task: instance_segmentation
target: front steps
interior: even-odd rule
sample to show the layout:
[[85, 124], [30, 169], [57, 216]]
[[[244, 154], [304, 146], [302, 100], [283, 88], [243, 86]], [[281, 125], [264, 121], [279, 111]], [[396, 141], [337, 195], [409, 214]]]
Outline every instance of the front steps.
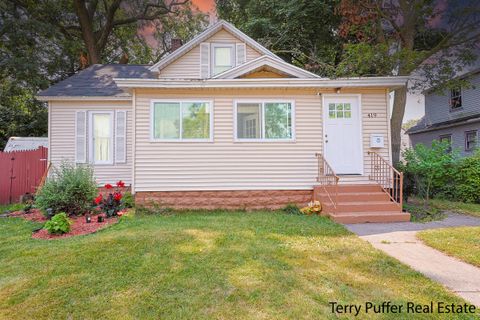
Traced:
[[[314, 189], [314, 199], [320, 201], [323, 209], [335, 222], [348, 224], [353, 223], [382, 222], [404, 222], [410, 220], [410, 214], [402, 211], [398, 204], [391, 201], [389, 197], [378, 184], [368, 183], [370, 184], [360, 184], [338, 184], [337, 210], [334, 210], [333, 204], [322, 186], [316, 186]], [[331, 197], [334, 197], [333, 187], [329, 187]]]

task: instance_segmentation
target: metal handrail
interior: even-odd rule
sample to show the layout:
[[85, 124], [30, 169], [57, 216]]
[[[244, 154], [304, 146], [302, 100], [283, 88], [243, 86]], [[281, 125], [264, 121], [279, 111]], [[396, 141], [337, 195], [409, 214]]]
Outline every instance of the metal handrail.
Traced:
[[385, 193], [389, 196], [391, 201], [395, 202], [401, 209], [403, 205], [403, 173], [394, 168], [389, 162], [376, 152], [372, 151], [368, 151], [368, 153], [371, 157], [370, 161], [371, 169], [369, 179], [377, 182], [382, 188]]
[[338, 198], [338, 184], [339, 178], [321, 153], [317, 153], [315, 154], [318, 159], [318, 173], [317, 180], [323, 188], [333, 206], [334, 214], [337, 210]]

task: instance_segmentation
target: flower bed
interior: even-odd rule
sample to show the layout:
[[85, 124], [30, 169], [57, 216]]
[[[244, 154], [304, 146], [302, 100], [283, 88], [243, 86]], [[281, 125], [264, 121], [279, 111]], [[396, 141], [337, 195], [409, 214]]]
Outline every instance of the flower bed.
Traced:
[[[90, 223], [87, 223], [85, 216], [77, 216], [69, 217], [72, 223], [70, 232], [63, 234], [49, 234], [47, 230], [43, 228], [32, 234], [32, 238], [39, 239], [45, 239], [49, 240], [53, 239], [64, 238], [93, 233], [108, 226], [118, 222], [118, 217], [112, 217], [101, 222], [97, 222], [97, 217], [102, 215], [105, 219], [105, 215], [101, 214], [99, 215], [93, 215]], [[32, 209], [30, 214], [26, 214], [22, 211], [17, 211], [10, 214], [11, 217], [19, 217], [31, 221], [44, 223], [48, 220], [39, 209]], [[121, 216], [125, 212], [119, 212], [117, 216]]]
[[103, 222], [97, 222], [97, 216], [93, 216], [91, 222], [87, 223], [84, 216], [79, 216], [70, 218], [71, 222], [72, 222], [70, 232], [63, 234], [49, 234], [46, 229], [42, 229], [32, 234], [32, 238], [41, 239], [52, 239], [65, 238], [75, 236], [88, 234], [93, 233], [109, 225], [114, 224], [118, 222], [118, 217], [113, 217], [108, 219], [104, 219]]

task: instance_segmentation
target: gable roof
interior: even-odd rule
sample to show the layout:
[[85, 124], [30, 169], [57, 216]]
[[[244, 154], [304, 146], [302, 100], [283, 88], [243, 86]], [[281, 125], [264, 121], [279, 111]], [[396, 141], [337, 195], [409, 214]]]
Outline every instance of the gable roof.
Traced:
[[56, 84], [40, 92], [37, 97], [42, 100], [46, 100], [57, 97], [73, 96], [74, 97], [104, 97], [129, 98], [130, 94], [122, 88], [118, 87], [113, 79], [119, 77], [138, 79], [152, 79], [156, 78], [156, 74], [148, 69], [149, 65], [105, 64], [107, 65], [95, 64]]
[[284, 61], [279, 59], [275, 59], [270, 56], [265, 55], [260, 57], [238, 66], [225, 71], [213, 77], [213, 79], [232, 79], [237, 78], [242, 76], [262, 69], [266, 67], [276, 70], [280, 73], [286, 74], [292, 76], [296, 78], [322, 78], [315, 74], [290, 64]]
[[281, 59], [269, 50], [235, 27], [231, 24], [223, 20], [219, 20], [219, 21], [210, 26], [201, 33], [183, 45], [172, 53], [163, 57], [163, 58], [148, 69], [151, 71], [157, 71], [163, 68], [179, 58], [201, 43], [209, 38], [222, 29], [223, 29], [237, 37], [239, 39], [243, 41], [248, 45], [261, 53], [276, 59]]
[[10, 137], [4, 149], [4, 152], [22, 151], [35, 150], [39, 148], [39, 147], [43, 147], [48, 148], [48, 137]]

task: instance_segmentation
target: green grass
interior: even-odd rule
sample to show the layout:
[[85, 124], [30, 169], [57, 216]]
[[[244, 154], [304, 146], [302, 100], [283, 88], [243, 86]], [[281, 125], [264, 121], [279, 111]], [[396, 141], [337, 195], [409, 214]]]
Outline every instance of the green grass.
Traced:
[[11, 204], [6, 204], [4, 205], [0, 204], [0, 214], [2, 214], [7, 210], [11, 212], [22, 210], [25, 206], [24, 204], [18, 203], [15, 203]]
[[431, 199], [431, 206], [441, 210], [446, 210], [475, 216], [480, 217], [480, 204], [467, 203], [459, 202], [454, 202], [446, 200], [440, 199]]
[[451, 228], [428, 230], [422, 231], [417, 234], [418, 237], [428, 245], [449, 255], [453, 256], [473, 265], [480, 267], [480, 227], [459, 227], [455, 228]]
[[[380, 252], [342, 227], [325, 218], [269, 212], [228, 212], [204, 213], [198, 212], [167, 215], [124, 217], [120, 223], [97, 233], [80, 237], [49, 241], [30, 239], [31, 232], [37, 225], [18, 218], [0, 218], [0, 319], [261, 319], [333, 319], [328, 302], [357, 303], [390, 301], [402, 305], [409, 301], [425, 304], [435, 301], [464, 302], [437, 284]], [[385, 314], [379, 318], [397, 319], [399, 315]], [[435, 319], [438, 314], [416, 316]], [[360, 314], [359, 319], [371, 318], [371, 314]], [[460, 315], [453, 315], [450, 319], [467, 317]]]

